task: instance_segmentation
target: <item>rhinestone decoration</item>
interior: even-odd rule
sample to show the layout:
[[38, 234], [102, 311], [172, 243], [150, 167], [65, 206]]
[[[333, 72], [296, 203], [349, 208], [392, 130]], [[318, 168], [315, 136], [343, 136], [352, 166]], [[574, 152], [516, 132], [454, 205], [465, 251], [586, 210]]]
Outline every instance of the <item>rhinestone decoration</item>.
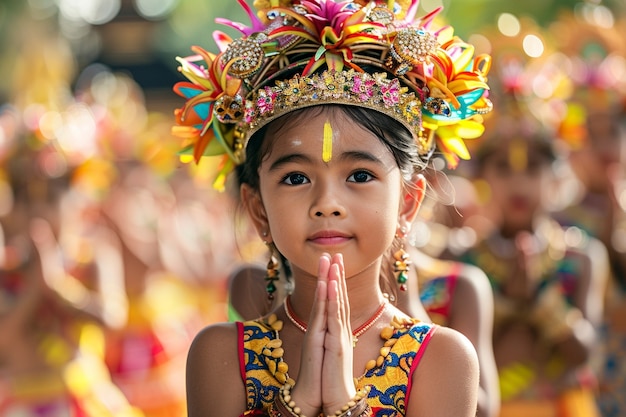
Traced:
[[446, 102], [446, 101], [440, 98], [428, 97], [425, 101], [424, 106], [427, 110], [433, 114], [439, 115], [450, 116], [451, 112], [450, 106]]
[[394, 20], [394, 16], [392, 11], [385, 7], [374, 7], [368, 15], [369, 20], [373, 22], [379, 23], [385, 25], [391, 24]]
[[243, 98], [239, 95], [233, 97], [224, 95], [215, 101], [214, 114], [221, 123], [234, 123], [242, 119], [243, 113]]
[[222, 65], [231, 65], [227, 73], [237, 78], [244, 79], [249, 77], [259, 70], [265, 57], [265, 53], [259, 41], [253, 38], [241, 38], [233, 41], [228, 47], [222, 57]]
[[[293, 17], [280, 14], [278, 14], [274, 11], [268, 11], [267, 16], [269, 23], [265, 31], [268, 34], [274, 30], [279, 29], [285, 26], [298, 26], [299, 24]], [[284, 35], [276, 38], [273, 44], [274, 49], [271, 54], [272, 55], [276, 54], [283, 50], [288, 49], [300, 40], [299, 36], [291, 35]], [[269, 55], [266, 49], [266, 56]]]
[[435, 53], [438, 47], [437, 40], [428, 32], [422, 29], [402, 29], [396, 36], [390, 48], [390, 56], [386, 64], [397, 75], [402, 75], [409, 71], [417, 64], [428, 62], [430, 57]]

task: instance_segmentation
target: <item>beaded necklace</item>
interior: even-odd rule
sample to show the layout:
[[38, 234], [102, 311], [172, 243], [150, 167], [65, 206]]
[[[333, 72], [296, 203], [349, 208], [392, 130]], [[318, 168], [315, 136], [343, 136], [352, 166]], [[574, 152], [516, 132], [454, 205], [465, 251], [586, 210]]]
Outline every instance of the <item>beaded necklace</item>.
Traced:
[[[289, 366], [283, 359], [284, 349], [279, 334], [283, 327], [283, 323], [274, 312], [261, 322], [273, 331], [275, 335], [275, 339], [270, 340], [264, 348], [262, 353], [265, 357], [265, 361], [271, 374], [275, 377], [278, 382], [282, 384], [289, 383], [292, 387], [295, 386], [295, 381], [288, 374]], [[380, 336], [384, 343], [380, 350], [379, 355], [376, 359], [369, 360], [364, 367], [366, 373], [376, 367], [382, 366], [386, 358], [389, 354], [392, 348], [401, 334], [400, 330], [409, 328], [419, 322], [417, 319], [405, 319], [394, 316], [389, 325], [382, 329]], [[290, 305], [287, 305], [289, 298], [287, 298], [284, 305], [287, 316], [294, 325], [302, 331], [306, 333], [306, 323], [298, 322], [294, 317]], [[359, 335], [369, 328], [382, 314], [378, 312], [363, 325], [359, 327], [360, 332]], [[379, 310], [384, 311], [385, 301], [382, 306]], [[363, 377], [355, 378], [355, 382]]]
[[[371, 317], [364, 323], [352, 332], [353, 349], [355, 347], [358, 341], [358, 337], [364, 333], [381, 317], [384, 312], [387, 302], [383, 301], [378, 308], [372, 317]], [[294, 312], [290, 302], [290, 296], [288, 296], [283, 304], [285, 313], [288, 318], [298, 329], [304, 333], [307, 331], [307, 324], [300, 319]]]

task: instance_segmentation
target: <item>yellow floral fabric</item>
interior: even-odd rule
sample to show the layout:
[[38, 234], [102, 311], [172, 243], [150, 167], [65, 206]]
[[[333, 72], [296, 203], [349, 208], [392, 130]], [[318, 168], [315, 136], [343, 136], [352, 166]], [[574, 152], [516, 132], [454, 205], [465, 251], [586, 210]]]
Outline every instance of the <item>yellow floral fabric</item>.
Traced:
[[[396, 330], [393, 338], [397, 340], [381, 365], [373, 368], [357, 379], [359, 389], [369, 385], [371, 389], [367, 400], [375, 417], [390, 416], [404, 416], [409, 397], [412, 376], [435, 329], [435, 325], [414, 319], [410, 326]], [[283, 358], [274, 358], [271, 354], [273, 345], [272, 341], [279, 338], [279, 334], [264, 323], [257, 321], [238, 322], [240, 340], [239, 349], [241, 371], [247, 391], [247, 410], [266, 411], [273, 402], [282, 384], [275, 376], [275, 372]]]

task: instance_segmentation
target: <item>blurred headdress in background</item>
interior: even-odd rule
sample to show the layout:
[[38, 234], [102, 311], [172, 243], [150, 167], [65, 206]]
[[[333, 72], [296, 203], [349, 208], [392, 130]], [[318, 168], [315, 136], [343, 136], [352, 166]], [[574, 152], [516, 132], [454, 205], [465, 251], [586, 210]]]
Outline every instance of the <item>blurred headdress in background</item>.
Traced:
[[575, 13], [566, 11], [549, 27], [557, 52], [551, 58], [557, 67], [569, 77], [570, 86], [558, 133], [560, 138], [573, 149], [579, 148], [584, 140], [588, 139], [588, 128], [598, 118], [608, 116], [611, 121], [624, 114], [626, 102], [626, 28], [619, 26], [610, 10], [600, 5], [589, 5]]

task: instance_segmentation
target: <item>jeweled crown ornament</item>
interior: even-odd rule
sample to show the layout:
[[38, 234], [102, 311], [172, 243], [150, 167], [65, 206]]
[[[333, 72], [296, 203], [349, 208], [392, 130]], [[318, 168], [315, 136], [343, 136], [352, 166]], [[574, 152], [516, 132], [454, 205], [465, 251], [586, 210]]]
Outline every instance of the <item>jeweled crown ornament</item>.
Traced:
[[480, 136], [483, 130], [481, 115], [491, 110], [491, 103], [487, 97], [487, 77], [491, 58], [487, 55], [474, 56], [474, 47], [453, 34], [452, 27], [430, 29], [440, 8], [416, 19], [418, 0], [350, 0], [338, 2], [328, 0], [255, 0], [256, 13], [244, 0], [237, 0], [250, 17], [250, 26], [219, 18], [215, 21], [239, 30], [243, 37], [234, 39], [217, 30], [214, 37], [220, 52], [214, 55], [198, 45], [191, 48], [195, 55], [179, 59], [179, 70], [189, 80], [176, 83], [174, 90], [187, 101], [175, 114], [177, 123], [172, 132], [186, 141], [180, 154], [192, 156], [197, 161], [204, 156], [223, 156], [215, 186], [222, 189], [227, 173], [244, 161], [246, 144], [252, 135], [266, 124], [293, 110], [323, 104], [341, 104], [371, 108], [398, 120], [414, 135], [421, 157], [426, 160], [437, 150], [445, 156], [449, 166], [454, 167], [460, 158], [470, 158], [463, 140]]

